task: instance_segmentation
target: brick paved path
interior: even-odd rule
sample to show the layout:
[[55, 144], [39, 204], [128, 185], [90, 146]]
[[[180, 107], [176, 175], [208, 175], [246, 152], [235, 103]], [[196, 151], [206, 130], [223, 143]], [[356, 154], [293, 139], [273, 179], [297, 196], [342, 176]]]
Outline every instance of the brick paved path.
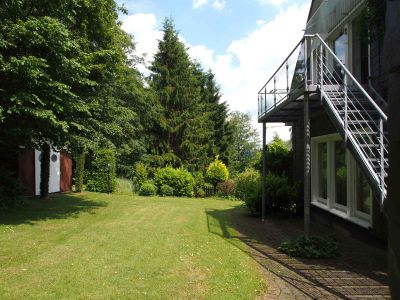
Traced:
[[[385, 250], [373, 247], [349, 237], [337, 236], [341, 253], [340, 258], [328, 260], [295, 259], [279, 252], [277, 248], [282, 241], [298, 236], [302, 233], [302, 221], [298, 219], [277, 219], [267, 220], [264, 224], [255, 218], [244, 215], [242, 210], [228, 212], [233, 216], [229, 225], [234, 227], [240, 234], [236, 236], [228, 235], [228, 230], [223, 230], [225, 238], [239, 239], [248, 245], [248, 249], [243, 249], [258, 262], [266, 277], [268, 289], [261, 299], [390, 299], [390, 292], [387, 285], [386, 260]], [[221, 228], [229, 224], [224, 224], [227, 212], [214, 211], [207, 214], [220, 220]]]

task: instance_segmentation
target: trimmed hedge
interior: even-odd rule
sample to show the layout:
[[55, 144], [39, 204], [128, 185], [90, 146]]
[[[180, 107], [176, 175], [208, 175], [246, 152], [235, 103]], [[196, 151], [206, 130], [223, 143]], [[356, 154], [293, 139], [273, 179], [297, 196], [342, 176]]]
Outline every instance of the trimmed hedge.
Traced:
[[111, 193], [115, 191], [116, 185], [116, 163], [115, 152], [111, 149], [100, 149], [94, 154], [94, 158], [89, 174], [89, 178], [87, 182], [87, 188], [89, 191], [105, 193]]
[[155, 172], [154, 176], [154, 180], [157, 187], [159, 190], [163, 185], [167, 185], [174, 189], [174, 196], [183, 197], [189, 197], [193, 196], [194, 186], [195, 182], [192, 174], [185, 169], [181, 168], [177, 169], [172, 168], [171, 166], [167, 166], [167, 167], [159, 169]]

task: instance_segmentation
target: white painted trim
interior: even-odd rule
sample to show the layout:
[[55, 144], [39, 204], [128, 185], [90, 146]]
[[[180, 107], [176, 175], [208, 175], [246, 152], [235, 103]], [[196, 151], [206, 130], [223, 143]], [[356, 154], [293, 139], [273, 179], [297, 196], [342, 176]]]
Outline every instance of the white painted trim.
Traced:
[[[311, 138], [311, 160], [312, 164], [311, 169], [312, 188], [311, 203], [316, 206], [365, 228], [370, 228], [372, 225], [372, 203], [371, 206], [371, 211], [369, 215], [357, 210], [356, 195], [356, 184], [357, 180], [356, 176], [357, 172], [356, 171], [357, 165], [355, 160], [348, 149], [346, 149], [347, 182], [347, 205], [345, 206], [334, 202], [336, 198], [335, 195], [335, 172], [334, 167], [335, 163], [334, 158], [334, 142], [342, 140], [342, 139], [338, 133]], [[327, 186], [328, 196], [326, 200], [319, 197], [318, 170], [318, 143], [327, 143], [327, 175], [328, 173]]]

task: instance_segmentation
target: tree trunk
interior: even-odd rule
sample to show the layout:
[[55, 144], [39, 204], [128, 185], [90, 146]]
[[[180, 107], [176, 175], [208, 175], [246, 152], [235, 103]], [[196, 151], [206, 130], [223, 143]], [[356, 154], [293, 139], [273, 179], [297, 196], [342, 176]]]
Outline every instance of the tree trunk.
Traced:
[[44, 199], [48, 198], [49, 192], [49, 187], [50, 167], [50, 146], [48, 143], [44, 143], [42, 147], [41, 169], [40, 180], [41, 178], [40, 185], [40, 192], [41, 198], [45, 198]]
[[390, 165], [389, 174], [388, 197], [385, 203], [385, 209], [388, 219], [388, 263], [389, 283], [393, 299], [400, 299], [400, 238], [399, 234], [400, 230], [400, 187], [399, 183], [400, 173], [400, 87], [400, 58], [398, 50], [400, 43], [400, 28], [397, 23], [400, 18], [400, 1], [387, 0], [385, 40], [384, 45], [385, 69], [388, 76], [389, 128], [389, 161]]

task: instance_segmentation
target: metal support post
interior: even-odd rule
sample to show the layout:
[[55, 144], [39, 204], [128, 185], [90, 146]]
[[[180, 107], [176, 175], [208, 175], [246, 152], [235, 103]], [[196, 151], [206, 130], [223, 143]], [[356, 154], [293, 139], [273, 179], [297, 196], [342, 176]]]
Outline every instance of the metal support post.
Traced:
[[348, 136], [348, 87], [347, 83], [348, 77], [347, 79], [347, 75], [345, 72], [344, 77], [344, 92], [345, 110], [344, 124], [345, 130], [345, 142], [347, 142]]
[[262, 222], [266, 221], [265, 220], [266, 204], [266, 124], [264, 121], [263, 126], [263, 130], [262, 137], [263, 135], [262, 148], [262, 156], [263, 154], [262, 163], [263, 163], [262, 168], [262, 203], [261, 214]]
[[286, 75], [287, 91], [287, 97], [289, 97], [289, 64], [287, 61], [286, 66]]
[[304, 95], [304, 155], [305, 159], [304, 166], [304, 231], [306, 236], [309, 236], [310, 232], [310, 211], [311, 189], [311, 149], [310, 140], [311, 142], [310, 133], [310, 129], [309, 106], [309, 96], [307, 92]]

